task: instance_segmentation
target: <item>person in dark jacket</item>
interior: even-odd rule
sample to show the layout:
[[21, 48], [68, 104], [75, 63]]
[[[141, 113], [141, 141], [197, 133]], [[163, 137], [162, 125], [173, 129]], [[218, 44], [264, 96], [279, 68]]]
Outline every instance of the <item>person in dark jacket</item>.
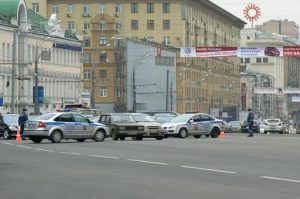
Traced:
[[22, 114], [19, 115], [18, 121], [20, 128], [20, 133], [23, 141], [24, 139], [25, 141], [24, 132], [25, 124], [28, 119], [28, 116], [26, 112], [26, 108], [25, 110], [24, 108]]
[[254, 113], [253, 113], [251, 108], [248, 108], [248, 113], [249, 111], [247, 119], [248, 125], [248, 130], [249, 134], [248, 137], [253, 137], [253, 131], [254, 117]]

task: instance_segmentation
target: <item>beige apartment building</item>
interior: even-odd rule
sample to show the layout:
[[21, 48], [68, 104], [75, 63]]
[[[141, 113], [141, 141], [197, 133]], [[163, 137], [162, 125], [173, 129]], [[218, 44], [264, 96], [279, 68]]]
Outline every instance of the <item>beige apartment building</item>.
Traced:
[[[78, 0], [74, 1], [52, 0], [28, 0], [26, 4], [34, 10], [47, 17], [54, 13], [62, 20], [61, 24], [63, 28], [70, 29], [83, 37], [84, 45], [84, 52], [89, 54], [89, 64], [84, 64], [84, 69], [92, 71], [97, 64], [102, 67], [108, 66], [100, 70], [107, 70], [107, 79], [115, 79], [116, 71], [116, 56], [114, 47], [116, 40], [129, 38], [151, 42], [165, 46], [171, 46], [178, 49], [177, 64], [177, 91], [176, 95], [177, 103], [177, 111], [181, 113], [189, 111], [209, 112], [210, 108], [215, 107], [220, 108], [220, 115], [223, 107], [234, 106], [239, 109], [240, 89], [240, 68], [239, 59], [231, 58], [181, 58], [179, 54], [179, 48], [185, 46], [211, 46], [215, 47], [232, 46], [239, 46], [240, 40], [240, 31], [246, 23], [208, 0], [183, 0], [161, 1], [101, 0], [92, 0], [88, 1]], [[96, 94], [94, 100], [111, 102], [116, 100], [115, 94], [108, 95], [105, 99]], [[113, 89], [116, 82], [107, 82], [96, 77], [96, 81], [103, 85], [109, 83]], [[89, 90], [95, 82], [89, 80], [84, 87]], [[99, 59], [106, 60], [104, 65]], [[206, 76], [205, 81], [202, 76]]]
[[284, 20], [271, 20], [266, 22], [261, 25], [256, 25], [255, 28], [259, 31], [261, 31], [265, 33], [276, 33], [282, 35], [286, 35], [286, 36], [294, 38], [299, 39], [299, 25], [294, 22], [296, 21], [289, 21], [286, 19]]

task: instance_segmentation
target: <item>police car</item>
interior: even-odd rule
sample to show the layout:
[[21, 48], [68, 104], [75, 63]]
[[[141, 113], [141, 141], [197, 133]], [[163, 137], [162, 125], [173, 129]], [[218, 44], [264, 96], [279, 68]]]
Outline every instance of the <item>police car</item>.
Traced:
[[165, 131], [165, 135], [166, 137], [170, 136], [181, 137], [179, 138], [184, 138], [190, 135], [194, 136], [195, 138], [199, 138], [203, 135], [208, 136], [206, 137], [212, 136], [210, 137], [217, 138], [220, 134], [220, 132], [224, 132], [226, 128], [225, 122], [222, 120], [217, 119], [210, 115], [203, 113], [198, 113], [196, 114], [183, 114], [178, 116], [173, 119], [168, 123], [163, 124], [164, 129]]
[[53, 143], [59, 143], [63, 139], [74, 139], [79, 142], [83, 142], [87, 139], [92, 139], [98, 142], [102, 142], [108, 135], [108, 127], [102, 124], [93, 122], [86, 117], [80, 114], [71, 112], [60, 112], [56, 113], [49, 113], [28, 121], [26, 122], [26, 126], [24, 130], [24, 135], [35, 143], [40, 143], [44, 139], [49, 139]]

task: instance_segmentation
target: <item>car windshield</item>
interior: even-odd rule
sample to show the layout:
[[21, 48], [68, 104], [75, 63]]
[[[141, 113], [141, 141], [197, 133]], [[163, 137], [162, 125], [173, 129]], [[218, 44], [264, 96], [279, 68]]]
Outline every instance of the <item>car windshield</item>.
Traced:
[[8, 115], [3, 115], [4, 122], [8, 124], [12, 124], [13, 123], [18, 124], [18, 120], [19, 116], [18, 114], [6, 114]]
[[184, 115], [180, 115], [172, 119], [170, 122], [175, 123], [187, 122], [193, 115], [191, 114], [182, 114]]
[[141, 115], [143, 114], [139, 115], [133, 115], [134, 120], [138, 122], [155, 122], [155, 121], [151, 116], [147, 115]]
[[274, 119], [270, 120], [267, 120], [268, 123], [280, 123], [280, 120]]
[[52, 113], [47, 113], [49, 114], [42, 115], [34, 119], [44, 120], [48, 120], [57, 115], [58, 114]]
[[160, 123], [166, 123], [171, 121], [175, 116], [167, 115], [162, 115], [160, 116], [155, 116], [155, 120], [159, 122]]
[[232, 121], [228, 123], [231, 125], [234, 126], [240, 126], [240, 122], [238, 121]]
[[112, 122], [123, 123], [135, 123], [135, 120], [131, 117], [128, 115], [114, 115], [113, 117], [112, 115], [112, 119], [111, 117]]

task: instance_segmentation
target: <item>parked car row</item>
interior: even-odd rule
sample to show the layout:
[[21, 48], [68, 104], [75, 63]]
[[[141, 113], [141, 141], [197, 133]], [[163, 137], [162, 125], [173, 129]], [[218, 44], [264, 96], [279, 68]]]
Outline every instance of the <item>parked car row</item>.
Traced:
[[[92, 139], [98, 142], [102, 142], [105, 138], [110, 137], [114, 140], [125, 140], [127, 136], [137, 140], [143, 140], [143, 138], [154, 138], [158, 140], [171, 136], [183, 138], [190, 136], [194, 136], [195, 138], [199, 138], [203, 135], [215, 138], [219, 136], [221, 132], [226, 130], [225, 122], [203, 113], [175, 115], [174, 114], [162, 113], [151, 116], [144, 113], [105, 113], [93, 120], [78, 113], [72, 112], [58, 112], [54, 113], [48, 113], [40, 116], [30, 117], [26, 124], [24, 132], [24, 136], [36, 143], [40, 143], [45, 139], [47, 139], [54, 143], [58, 143], [62, 141], [62, 139], [73, 139], [82, 142], [88, 139]], [[2, 122], [5, 130], [0, 129], [0, 134], [2, 131], [5, 139], [15, 138], [18, 126], [18, 114], [14, 115], [10, 114], [8, 118], [2, 121], [12, 120], [11, 127]]]
[[[275, 118], [276, 119], [266, 119], [259, 123], [260, 122], [255, 121], [254, 124], [254, 132], [259, 133], [266, 133], [264, 134], [271, 133], [276, 133], [285, 134], [290, 132], [290, 128], [289, 124], [283, 122], [279, 119]], [[232, 133], [248, 132], [248, 123], [245, 121], [232, 121], [228, 123], [227, 128], [227, 132]]]

